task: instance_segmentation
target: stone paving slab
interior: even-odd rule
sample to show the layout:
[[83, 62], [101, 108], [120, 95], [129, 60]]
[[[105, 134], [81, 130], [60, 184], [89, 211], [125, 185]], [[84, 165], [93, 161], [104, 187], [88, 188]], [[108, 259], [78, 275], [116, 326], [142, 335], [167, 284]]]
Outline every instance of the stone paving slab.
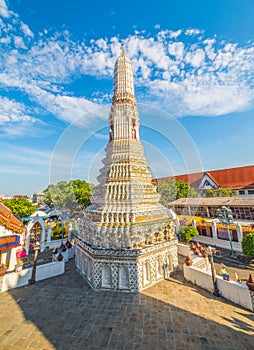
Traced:
[[221, 349], [254, 350], [254, 314], [244, 309], [230, 303], [184, 281], [181, 274], [176, 274], [174, 278], [162, 281], [138, 294], [128, 294], [105, 292], [96, 292], [92, 290], [75, 270], [74, 262], [70, 261], [66, 266], [66, 274], [7, 292], [0, 295], [0, 350], [20, 350], [27, 349], [48, 350], [55, 349], [59, 350], [82, 349], [128, 349], [132, 350], [167, 349], [175, 349], [216, 350]]

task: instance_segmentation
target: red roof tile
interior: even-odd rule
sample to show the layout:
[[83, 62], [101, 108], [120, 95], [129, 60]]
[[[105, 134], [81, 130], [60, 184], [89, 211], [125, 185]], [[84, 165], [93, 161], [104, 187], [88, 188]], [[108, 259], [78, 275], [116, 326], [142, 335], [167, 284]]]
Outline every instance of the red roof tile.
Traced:
[[245, 166], [242, 167], [226, 169], [201, 172], [190, 174], [185, 174], [176, 176], [154, 179], [154, 183], [159, 180], [164, 181], [169, 179], [182, 180], [190, 184], [193, 188], [197, 189], [203, 176], [206, 174], [216, 183], [217, 183], [219, 187], [230, 187], [239, 189], [250, 188], [254, 187], [254, 166]]

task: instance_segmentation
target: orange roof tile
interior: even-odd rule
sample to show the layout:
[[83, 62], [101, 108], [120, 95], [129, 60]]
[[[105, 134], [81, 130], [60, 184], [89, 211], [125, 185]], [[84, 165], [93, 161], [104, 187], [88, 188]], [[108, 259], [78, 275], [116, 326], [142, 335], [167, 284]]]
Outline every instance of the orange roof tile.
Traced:
[[207, 172], [210, 177], [210, 174], [217, 184], [218, 183], [220, 187], [236, 187], [240, 188], [249, 187], [254, 187], [254, 166], [245, 166], [245, 167], [226, 169]]
[[242, 167], [210, 171], [179, 175], [175, 176], [154, 179], [153, 182], [161, 181], [165, 181], [169, 179], [182, 180], [190, 184], [193, 188], [197, 189], [203, 176], [206, 174], [216, 183], [217, 183], [219, 187], [231, 187], [237, 189], [254, 188], [254, 165], [252, 166], [246, 166]]
[[22, 221], [15, 216], [9, 208], [5, 206], [1, 201], [0, 204], [0, 223], [2, 224], [8, 229], [18, 233], [22, 233], [25, 229], [25, 227]]

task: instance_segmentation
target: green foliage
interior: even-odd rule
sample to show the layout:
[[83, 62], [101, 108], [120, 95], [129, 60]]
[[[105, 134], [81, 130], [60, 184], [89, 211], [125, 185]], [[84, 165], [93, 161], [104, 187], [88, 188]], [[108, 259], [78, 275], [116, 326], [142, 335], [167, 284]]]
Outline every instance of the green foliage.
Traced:
[[56, 225], [56, 226], [52, 228], [51, 237], [52, 241], [53, 240], [61, 239], [63, 234], [63, 238], [66, 238], [68, 235], [68, 229], [66, 225], [62, 226], [63, 225]]
[[195, 227], [191, 226], [182, 226], [181, 228], [180, 235], [182, 239], [188, 242], [189, 242], [195, 238], [199, 233], [197, 229]]
[[78, 180], [74, 180], [70, 181], [70, 183], [72, 186], [74, 190], [75, 197], [78, 204], [82, 206], [83, 209], [91, 204], [90, 199], [90, 195], [91, 197], [94, 186], [90, 184], [86, 183], [86, 181], [76, 179]]
[[231, 197], [236, 196], [238, 195], [237, 191], [232, 189], [233, 188], [219, 188], [217, 189], [213, 189], [205, 190], [204, 193], [206, 197]]
[[45, 195], [44, 198], [44, 202], [50, 206], [50, 207], [54, 207], [64, 209], [71, 209], [76, 210], [81, 207], [82, 209], [90, 205], [90, 197], [92, 193], [93, 185], [90, 184], [83, 180], [72, 180], [68, 182], [66, 181], [59, 181], [56, 185], [50, 184], [44, 191]]
[[26, 198], [11, 198], [13, 199], [4, 200], [3, 202], [15, 215], [20, 216], [29, 216], [36, 211], [36, 209], [30, 201]]
[[242, 242], [242, 247], [243, 253], [249, 256], [254, 256], [254, 232], [250, 232], [243, 237]]
[[197, 192], [187, 183], [182, 180], [176, 180], [172, 179], [170, 180], [162, 181], [158, 181], [158, 191], [161, 196], [160, 201], [162, 204], [166, 206], [171, 202], [175, 200], [180, 198], [184, 198], [197, 197]]

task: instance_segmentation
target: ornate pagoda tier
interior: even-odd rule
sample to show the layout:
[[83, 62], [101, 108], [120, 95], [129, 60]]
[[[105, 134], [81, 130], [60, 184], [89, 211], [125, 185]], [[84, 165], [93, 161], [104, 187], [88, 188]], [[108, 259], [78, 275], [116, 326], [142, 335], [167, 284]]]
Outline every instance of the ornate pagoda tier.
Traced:
[[[97, 249], [100, 253], [92, 255], [96, 260], [105, 249], [114, 251], [114, 255], [119, 261], [122, 249], [129, 251], [131, 259], [135, 255], [134, 262], [142, 254], [140, 250], [147, 246], [158, 245], [167, 242], [163, 249], [169, 252], [165, 247], [170, 247], [171, 252], [177, 241], [174, 232], [174, 225], [171, 219], [171, 212], [159, 203], [159, 196], [156, 188], [152, 183], [152, 177], [144, 154], [144, 150], [139, 137], [139, 119], [134, 90], [133, 75], [130, 60], [126, 57], [123, 49], [115, 64], [114, 77], [114, 94], [109, 119], [109, 141], [106, 147], [106, 156], [103, 161], [104, 167], [100, 170], [100, 174], [97, 179], [99, 183], [95, 188], [91, 200], [91, 205], [84, 211], [84, 219], [80, 219], [79, 230], [79, 242], [76, 246], [83, 247], [85, 243], [90, 248], [83, 251], [87, 253]], [[176, 255], [174, 251], [174, 262], [173, 266], [177, 266]], [[133, 256], [133, 250], [140, 252]], [[128, 255], [125, 250], [124, 258]], [[136, 290], [143, 289], [136, 286]], [[165, 258], [163, 264], [167, 264]], [[153, 253], [157, 250], [152, 249]]]

